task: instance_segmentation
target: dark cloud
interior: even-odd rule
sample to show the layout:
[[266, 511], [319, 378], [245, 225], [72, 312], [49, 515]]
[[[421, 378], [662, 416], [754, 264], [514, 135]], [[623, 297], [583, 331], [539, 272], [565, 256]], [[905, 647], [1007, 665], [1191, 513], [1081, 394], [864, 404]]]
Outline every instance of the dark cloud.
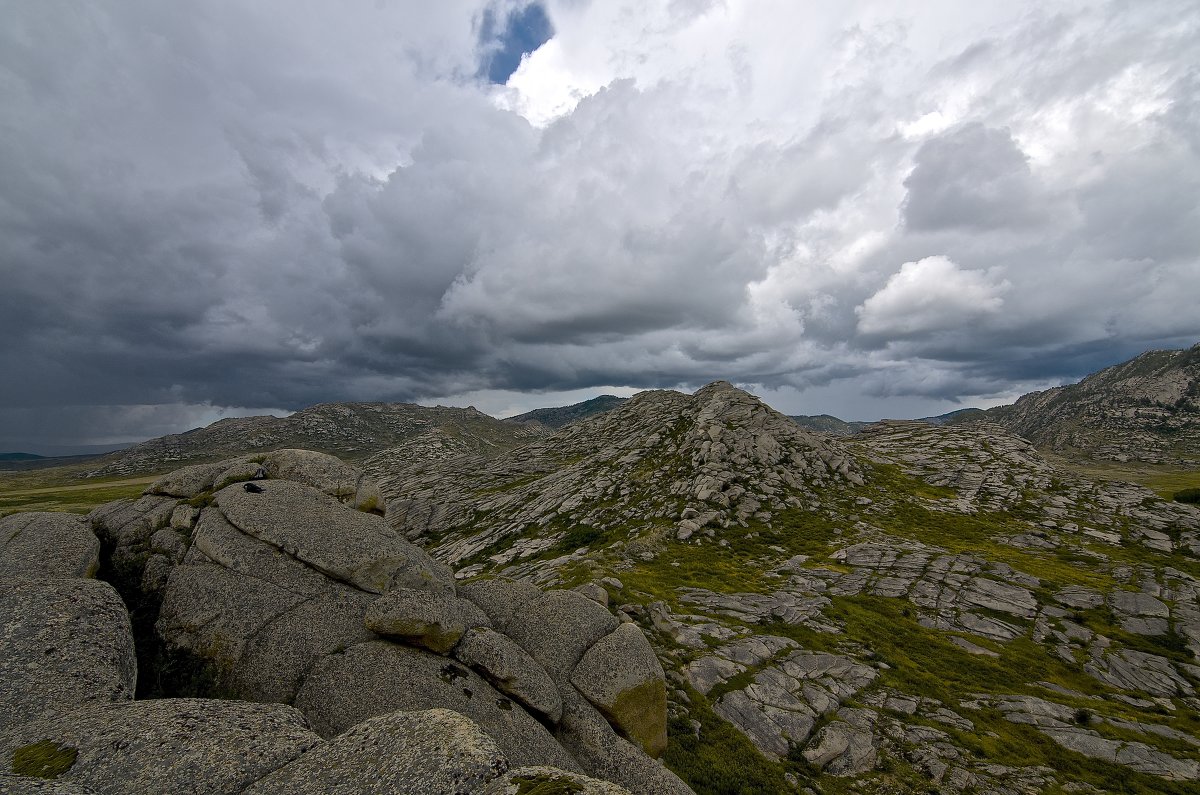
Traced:
[[978, 122], [972, 122], [925, 142], [915, 153], [915, 168], [903, 182], [908, 192], [903, 208], [904, 223], [912, 231], [932, 231], [959, 229], [981, 231], [1035, 224], [1045, 219], [1045, 209], [1027, 158], [1007, 130], [991, 129]]
[[[567, 2], [170, 4], [133, 0], [116, 5], [8, 4], [0, 34], [0, 280], [0, 440], [101, 440], [161, 433], [229, 411], [290, 410], [323, 400], [432, 399], [611, 386], [678, 386], [724, 377], [799, 401], [878, 397], [944, 408], [955, 400], [991, 400], [1082, 373], [1149, 347], [1186, 344], [1200, 335], [1191, 299], [1200, 288], [1200, 152], [1197, 147], [1196, 27], [1160, 24], [1190, 14], [1187, 4], [1105, 5], [1047, 13], [1034, 6], [1000, 18], [969, 9], [881, 22], [852, 4], [818, 13], [783, 4], [767, 15], [741, 13], [734, 2], [666, 2], [638, 7]], [[534, 13], [541, 8], [553, 33], [501, 88], [479, 79], [504, 40], [526, 53], [534, 45], [498, 24]]]

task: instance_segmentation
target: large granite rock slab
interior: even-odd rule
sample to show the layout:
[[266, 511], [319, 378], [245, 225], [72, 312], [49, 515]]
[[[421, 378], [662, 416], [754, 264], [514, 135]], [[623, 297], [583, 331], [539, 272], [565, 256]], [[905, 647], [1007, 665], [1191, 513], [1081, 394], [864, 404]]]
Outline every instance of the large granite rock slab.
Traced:
[[9, 759], [22, 749], [48, 741], [73, 758], [56, 780], [64, 784], [80, 784], [100, 795], [143, 795], [147, 793], [195, 793], [199, 795], [236, 795], [258, 779], [292, 761], [321, 742], [298, 711], [288, 706], [198, 699], [165, 699], [88, 706], [0, 731], [0, 754]]
[[630, 791], [613, 783], [547, 767], [525, 767], [512, 770], [489, 783], [482, 791], [482, 795], [524, 795], [541, 792], [568, 795], [633, 795]]
[[607, 609], [575, 591], [556, 590], [544, 593], [540, 598], [531, 599], [507, 622], [505, 633], [532, 656], [556, 682], [565, 683], [573, 670], [588, 649], [601, 638], [617, 629], [619, 622]]
[[335, 735], [368, 718], [398, 710], [450, 709], [475, 721], [492, 738], [512, 765], [546, 765], [579, 772], [579, 765], [529, 713], [464, 666], [422, 650], [377, 639], [319, 659], [308, 676], [294, 703], [306, 714], [315, 730], [326, 737]]
[[636, 743], [652, 757], [659, 757], [667, 747], [665, 678], [660, 664], [644, 634], [635, 624], [622, 624], [616, 630], [597, 641], [583, 656], [571, 675], [570, 681], [621, 733]]
[[468, 630], [452, 653], [454, 657], [481, 675], [500, 691], [553, 722], [558, 722], [562, 712], [562, 700], [553, 681], [541, 666], [520, 647], [505, 635], [484, 626]]
[[418, 712], [396, 712], [367, 719], [260, 780], [245, 791], [245, 795], [364, 795], [368, 793], [404, 793], [408, 795], [471, 795], [485, 791], [485, 785], [508, 770], [509, 765], [494, 741], [469, 719], [450, 710], [435, 709]]
[[435, 561], [424, 551], [408, 542], [379, 517], [359, 511], [349, 510], [335, 499], [314, 488], [285, 480], [266, 480], [248, 484], [234, 484], [219, 491], [213, 498], [229, 522], [247, 535], [260, 539], [331, 578], [368, 592], [381, 593], [396, 587], [453, 591], [453, 576], [448, 567]]
[[94, 791], [77, 784], [52, 780], [0, 773], [0, 795], [95, 795]]
[[381, 596], [372, 603], [365, 616], [365, 625], [374, 633], [424, 647], [438, 654], [445, 654], [455, 647], [467, 629], [477, 626], [486, 626], [491, 622], [481, 610], [469, 601], [446, 594], [406, 588], [396, 588]]
[[137, 665], [129, 615], [118, 593], [107, 583], [89, 579], [9, 580], [0, 582], [0, 729], [60, 710], [71, 709], [90, 702], [122, 701], [133, 698], [136, 684]]
[[71, 514], [43, 512], [30, 512], [0, 518], [0, 578], [19, 576], [38, 578], [60, 577], [83, 578], [94, 577], [99, 568], [99, 540], [84, 521]]
[[382, 516], [385, 510], [385, 501], [377, 485], [356, 468], [331, 455], [314, 451], [299, 449], [283, 449], [274, 451], [263, 456], [261, 464], [266, 475], [271, 478], [293, 481], [313, 487], [359, 510], [375, 513]]
[[673, 773], [643, 752], [640, 748], [617, 734], [602, 714], [571, 688], [563, 691], [564, 710], [562, 718], [557, 728], [556, 736], [566, 749], [578, 760], [588, 775], [616, 783], [639, 795], [693, 795], [692, 790]]

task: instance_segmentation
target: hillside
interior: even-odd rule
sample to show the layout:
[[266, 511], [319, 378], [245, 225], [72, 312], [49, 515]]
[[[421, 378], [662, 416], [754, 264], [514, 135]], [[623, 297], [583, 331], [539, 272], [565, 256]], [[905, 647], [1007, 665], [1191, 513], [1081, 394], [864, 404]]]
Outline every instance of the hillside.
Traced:
[[576, 421], [617, 408], [627, 399], [610, 395], [602, 395], [589, 400], [563, 407], [542, 408], [504, 419], [506, 422], [520, 424], [535, 422], [550, 428], [557, 429]]
[[99, 460], [88, 476], [107, 476], [167, 470], [183, 464], [216, 460], [236, 455], [287, 448], [302, 448], [331, 453], [353, 462], [402, 444], [408, 457], [452, 457], [468, 453], [491, 453], [513, 447], [545, 433], [543, 428], [505, 423], [471, 408], [426, 407], [413, 404], [381, 403], [330, 403], [316, 405], [282, 418], [263, 416], [224, 419], [203, 428], [153, 439]]
[[648, 630], [670, 681], [671, 743], [664, 760], [699, 793], [788, 792], [791, 780], [824, 792], [865, 791], [1046, 792], [1070, 783], [1081, 791], [1188, 792], [1200, 775], [1200, 698], [1200, 602], [1200, 512], [1132, 485], [1091, 481], [1053, 466], [1030, 443], [993, 424], [877, 423], [846, 439], [810, 433], [747, 394], [719, 381], [690, 396], [668, 391], [641, 393], [620, 407], [491, 460], [458, 459], [387, 470], [367, 464], [388, 498], [387, 522], [469, 577], [503, 575], [543, 585], [590, 588]]
[[1147, 352], [1131, 360], [1094, 373], [1078, 383], [1026, 395], [1012, 405], [988, 410], [986, 418], [1046, 449], [1069, 456], [1123, 462], [1133, 460], [1147, 463], [1193, 466], [1200, 465], [1200, 344], [1185, 350]]
[[860, 431], [871, 423], [854, 421], [845, 421], [831, 415], [825, 414], [821, 415], [788, 415], [791, 419], [801, 426], [809, 430], [840, 436], [848, 436]]

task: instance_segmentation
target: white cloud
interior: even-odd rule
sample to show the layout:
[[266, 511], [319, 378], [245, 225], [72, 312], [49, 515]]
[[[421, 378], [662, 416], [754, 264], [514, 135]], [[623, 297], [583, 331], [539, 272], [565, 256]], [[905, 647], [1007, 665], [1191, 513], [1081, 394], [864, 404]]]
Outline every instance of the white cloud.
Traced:
[[856, 308], [859, 329], [863, 334], [896, 337], [959, 329], [1001, 310], [1004, 304], [1003, 294], [1012, 286], [1006, 281], [993, 281], [988, 274], [964, 270], [944, 256], [934, 256], [903, 264], [881, 289]]

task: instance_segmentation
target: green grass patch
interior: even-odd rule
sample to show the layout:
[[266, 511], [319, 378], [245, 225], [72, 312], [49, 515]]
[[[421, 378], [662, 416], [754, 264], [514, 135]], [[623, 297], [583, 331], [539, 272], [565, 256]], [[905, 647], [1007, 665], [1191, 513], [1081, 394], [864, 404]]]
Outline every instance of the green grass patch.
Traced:
[[155, 478], [140, 478], [132, 481], [30, 489], [0, 490], [0, 516], [32, 511], [48, 511], [86, 514], [98, 506], [119, 499], [139, 497], [146, 487]]
[[13, 753], [11, 769], [14, 774], [44, 779], [54, 779], [71, 769], [75, 763], [78, 753], [77, 749], [56, 743], [47, 739], [35, 743], [17, 748]]
[[[706, 698], [689, 689], [689, 715], [672, 717], [668, 725], [669, 744], [662, 761], [699, 795], [773, 795], [793, 791], [784, 776], [786, 770], [784, 765], [764, 758], [745, 735], [715, 714]], [[692, 720], [700, 722], [699, 736], [693, 731]]]

